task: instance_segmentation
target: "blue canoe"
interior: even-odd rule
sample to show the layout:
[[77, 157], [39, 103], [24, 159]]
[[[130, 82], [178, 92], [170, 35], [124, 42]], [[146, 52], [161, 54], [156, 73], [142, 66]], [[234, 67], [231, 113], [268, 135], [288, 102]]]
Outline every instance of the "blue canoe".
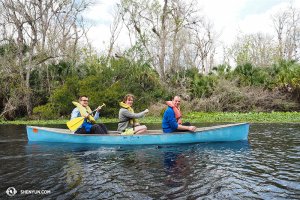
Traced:
[[30, 141], [63, 142], [74, 143], [86, 143], [109, 144], [127, 144], [132, 145], [139, 144], [168, 144], [189, 143], [212, 142], [222, 142], [243, 140], [247, 140], [249, 129], [249, 123], [238, 123], [236, 124], [231, 124], [208, 127], [198, 128], [193, 132], [174, 132], [166, 134], [163, 133], [162, 130], [147, 130], [146, 134], [130, 135], [121, 135], [116, 132], [118, 131], [109, 131], [110, 135], [106, 135], [84, 134], [86, 135], [73, 134], [70, 130], [66, 129], [62, 129], [42, 127], [32, 126], [27, 126], [27, 133], [29, 142]]

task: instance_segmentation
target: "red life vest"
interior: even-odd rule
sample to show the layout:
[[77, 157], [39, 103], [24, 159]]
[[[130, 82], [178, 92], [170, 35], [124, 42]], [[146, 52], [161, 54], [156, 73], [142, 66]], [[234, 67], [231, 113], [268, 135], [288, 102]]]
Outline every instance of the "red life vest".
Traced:
[[171, 107], [172, 107], [175, 113], [175, 117], [178, 124], [181, 124], [182, 122], [181, 116], [181, 112], [179, 106], [178, 108], [176, 107], [175, 106], [172, 101], [167, 101], [166, 104]]

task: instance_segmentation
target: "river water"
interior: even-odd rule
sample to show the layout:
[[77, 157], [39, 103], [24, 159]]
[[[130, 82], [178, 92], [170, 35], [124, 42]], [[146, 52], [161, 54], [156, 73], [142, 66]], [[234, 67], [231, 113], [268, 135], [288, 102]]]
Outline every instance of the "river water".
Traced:
[[[136, 146], [116, 145], [82, 144], [35, 142], [28, 142], [25, 125], [0, 125], [0, 199], [152, 199], [300, 199], [300, 123], [290, 124], [250, 124], [249, 136], [247, 141], [215, 143], [204, 143], [180, 145], [140, 145]], [[18, 192], [10, 198], [6, 192], [9, 187], [13, 187]], [[146, 124], [149, 129], [161, 128], [159, 124]], [[203, 124], [198, 123], [196, 127], [218, 125], [213, 123]], [[116, 124], [106, 124], [109, 130], [115, 129]], [[65, 125], [55, 125], [51, 127], [65, 127]]]

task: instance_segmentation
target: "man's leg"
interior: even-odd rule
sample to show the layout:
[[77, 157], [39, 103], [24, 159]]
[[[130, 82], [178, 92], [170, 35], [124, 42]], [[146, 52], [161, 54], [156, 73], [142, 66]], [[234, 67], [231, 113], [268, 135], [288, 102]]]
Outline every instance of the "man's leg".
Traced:
[[83, 128], [78, 128], [80, 129], [76, 130], [75, 134], [88, 134], [86, 131], [85, 127], [81, 127]]
[[104, 124], [100, 123], [99, 124], [95, 124], [91, 127], [90, 134], [109, 134], [107, 130], [107, 129]]
[[[177, 129], [173, 131], [171, 132], [187, 132], [190, 130], [181, 130]], [[186, 123], [180, 124], [183, 126], [193, 126], [188, 122], [184, 122]]]
[[186, 122], [181, 125], [185, 126], [193, 126], [188, 122]]
[[109, 134], [109, 133], [106, 127], [103, 123], [98, 123], [98, 124], [102, 129], [104, 133], [105, 134]]

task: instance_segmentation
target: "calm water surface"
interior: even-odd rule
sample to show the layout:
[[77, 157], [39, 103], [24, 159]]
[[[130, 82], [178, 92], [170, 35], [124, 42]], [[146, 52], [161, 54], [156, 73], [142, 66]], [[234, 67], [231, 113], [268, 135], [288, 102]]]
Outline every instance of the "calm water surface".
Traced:
[[[300, 123], [296, 124], [250, 124], [250, 131], [247, 141], [216, 143], [204, 143], [181, 145], [144, 145], [140, 146], [83, 144], [35, 142], [28, 142], [25, 125], [0, 125], [0, 164], [1, 168], [0, 175], [0, 199], [151, 199], [300, 199]], [[50, 194], [20, 194], [21, 190], [29, 190], [50, 191]], [[8, 187], [14, 187], [18, 193], [10, 198], [6, 193]], [[148, 124], [149, 129], [161, 128], [160, 124]], [[116, 124], [106, 124], [109, 130], [115, 129]], [[210, 122], [210, 124], [197, 124], [197, 127], [217, 125]], [[56, 126], [51, 127], [65, 127], [64, 125]]]

